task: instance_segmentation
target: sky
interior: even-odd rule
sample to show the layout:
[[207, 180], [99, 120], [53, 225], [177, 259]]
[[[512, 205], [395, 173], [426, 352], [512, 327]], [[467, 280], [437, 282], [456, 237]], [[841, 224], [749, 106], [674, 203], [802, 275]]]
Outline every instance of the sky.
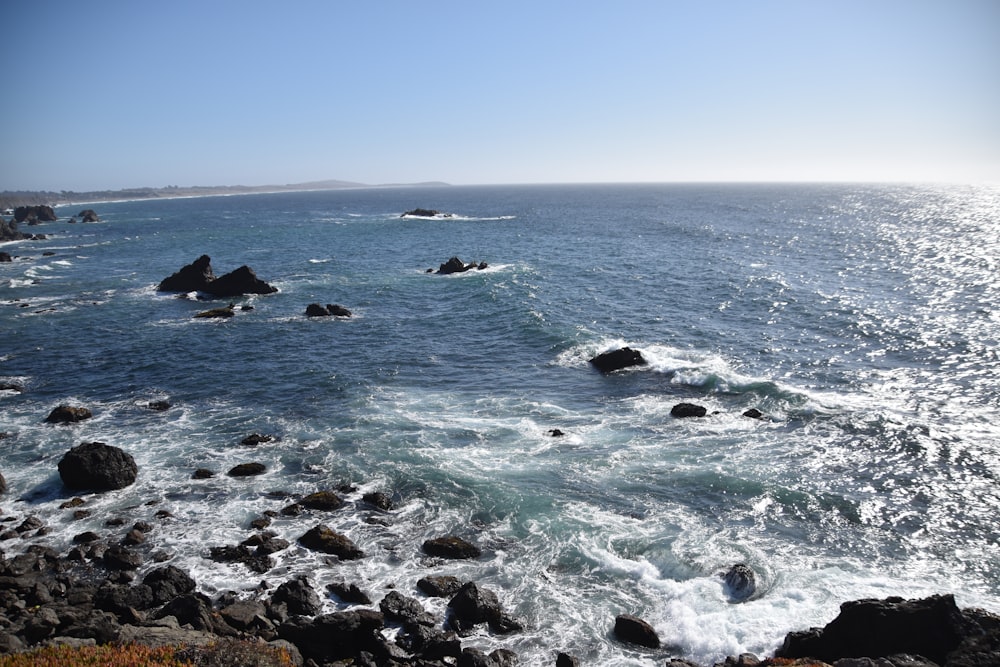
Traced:
[[177, 185], [267, 185], [338, 179], [371, 184], [439, 181], [461, 184], [718, 181], [889, 181], [1000, 182], [1000, 0], [678, 0], [449, 2], [401, 0], [188, 1], [6, 0], [0, 4], [4, 48], [0, 54], [0, 190], [77, 191]]

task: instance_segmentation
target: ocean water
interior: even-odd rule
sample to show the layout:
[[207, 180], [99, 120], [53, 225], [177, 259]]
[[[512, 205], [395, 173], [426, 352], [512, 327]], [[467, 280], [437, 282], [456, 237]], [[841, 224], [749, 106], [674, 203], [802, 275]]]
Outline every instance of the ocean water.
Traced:
[[[414, 583], [427, 574], [454, 574], [492, 588], [527, 630], [503, 637], [477, 632], [467, 645], [511, 648], [529, 665], [549, 664], [562, 649], [593, 665], [653, 665], [672, 655], [708, 663], [745, 650], [770, 655], [788, 631], [827, 623], [846, 599], [954, 593], [960, 605], [1000, 611], [1000, 309], [1000, 189], [981, 187], [817, 185], [582, 185], [576, 186], [391, 188], [107, 203], [56, 209], [63, 220], [35, 228], [49, 239], [5, 245], [14, 262], [0, 264], [0, 381], [21, 384], [25, 392], [0, 391], [0, 468], [11, 490], [0, 501], [6, 518], [35, 514], [49, 525], [49, 536], [0, 543], [11, 554], [36, 541], [68, 549], [74, 534], [103, 527], [109, 515], [154, 522], [149, 545], [193, 573], [203, 592], [242, 591], [305, 573], [320, 592], [333, 580], [357, 583], [378, 601], [391, 585], [440, 613], [445, 601], [424, 598]], [[245, 540], [250, 520], [307, 492], [354, 483], [348, 509], [276, 519], [270, 529], [293, 543], [266, 575], [207, 559], [208, 548]], [[128, 489], [85, 497], [91, 517], [74, 521], [55, 466], [70, 446], [96, 440], [119, 446], [137, 458], [140, 478]], [[158, 282], [204, 253], [218, 276], [246, 263], [280, 292], [234, 300], [254, 308], [225, 321], [193, 319], [193, 313], [222, 304], [156, 292]], [[359, 561], [331, 563], [293, 542], [320, 520], [351, 537], [368, 555]], [[633, 613], [652, 623], [666, 645], [659, 652], [625, 647], [610, 636], [615, 615]], [[423, 539], [456, 533], [483, 547], [478, 561], [441, 563], [420, 554]], [[604, 375], [589, 367], [589, 357], [624, 344], [643, 351], [649, 365]], [[733, 601], [719, 574], [737, 562], [753, 567], [759, 591], [747, 601]], [[43, 423], [50, 410], [62, 403], [90, 407], [95, 418], [67, 427]], [[490, 267], [448, 277], [425, 273], [454, 255]], [[303, 315], [309, 302], [343, 304], [355, 317], [311, 319]], [[384, 515], [359, 502], [363, 492], [391, 493], [396, 508]], [[669, 410], [678, 402], [698, 402], [711, 413], [702, 419], [674, 419]], [[224, 471], [251, 459], [267, 465], [266, 475], [231, 479]], [[448, 211], [452, 218], [400, 218], [415, 206]], [[103, 222], [69, 225], [65, 219], [92, 206]], [[239, 440], [256, 431], [277, 440], [248, 449]], [[190, 478], [200, 466], [220, 473], [209, 481]], [[163, 413], [145, 407], [162, 398], [173, 405]], [[741, 416], [750, 407], [765, 413], [761, 421]], [[347, 608], [328, 596], [327, 611]]]

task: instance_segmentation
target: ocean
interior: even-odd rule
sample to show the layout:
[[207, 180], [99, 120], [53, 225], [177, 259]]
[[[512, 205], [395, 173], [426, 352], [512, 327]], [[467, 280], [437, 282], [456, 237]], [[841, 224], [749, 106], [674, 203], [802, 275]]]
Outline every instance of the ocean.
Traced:
[[[0, 381], [24, 388], [0, 392], [0, 470], [8, 482], [1, 519], [41, 518], [48, 535], [0, 543], [9, 556], [36, 542], [68, 551], [73, 536], [87, 530], [114, 535], [104, 522], [114, 515], [154, 523], [147, 548], [190, 572], [209, 596], [231, 589], [248, 596], [263, 578], [273, 585], [303, 573], [321, 593], [334, 580], [357, 584], [377, 602], [392, 587], [442, 614], [445, 601], [422, 596], [414, 582], [428, 574], [452, 574], [490, 588], [527, 629], [509, 636], [477, 631], [464, 645], [515, 650], [526, 665], [551, 664], [556, 651], [568, 651], [590, 665], [654, 665], [670, 655], [707, 663], [747, 651], [769, 656], [789, 631], [826, 624], [848, 599], [954, 593], [959, 604], [1000, 612], [1000, 188], [962, 185], [611, 185], [400, 187], [87, 204], [56, 209], [61, 221], [30, 228], [49, 238], [3, 245], [15, 260], [0, 264]], [[347, 485], [349, 506], [331, 513], [276, 517], [269, 529], [292, 543], [266, 575], [208, 559], [208, 547], [239, 543], [251, 534], [250, 521], [309, 492]], [[123, 490], [84, 496], [90, 516], [74, 520], [56, 465], [68, 448], [93, 440], [131, 452], [140, 467], [137, 482]], [[207, 301], [156, 291], [157, 283], [206, 253], [217, 276], [247, 264], [278, 293]], [[336, 564], [295, 544], [296, 538], [319, 521], [347, 534], [367, 555]], [[637, 614], [652, 624], [665, 644], [657, 651], [625, 646], [611, 636], [616, 614]], [[456, 533], [484, 550], [478, 560], [441, 562], [420, 552], [424, 539]], [[641, 351], [648, 364], [603, 375], [587, 362], [594, 354], [624, 346]], [[750, 599], [736, 600], [720, 575], [737, 562], [753, 568], [758, 587]], [[88, 407], [95, 417], [70, 426], [46, 424], [46, 415], [60, 403]], [[448, 276], [428, 272], [453, 256], [488, 267]], [[344, 305], [354, 317], [306, 318], [305, 307], [311, 303]], [[264, 463], [268, 472], [253, 478], [229, 478], [227, 469], [249, 460]], [[195, 319], [194, 313], [234, 301], [238, 308], [228, 320]], [[360, 501], [372, 490], [390, 494], [395, 508], [381, 513]], [[702, 418], [672, 418], [670, 408], [684, 401], [708, 408]], [[66, 224], [81, 208], [94, 208], [101, 222]], [[438, 209], [452, 217], [400, 217], [415, 207]], [[275, 438], [252, 448], [240, 443], [252, 432]], [[328, 594], [326, 612], [350, 607]], [[218, 473], [211, 479], [191, 479], [197, 467]], [[148, 409], [158, 399], [171, 403], [165, 412]]]

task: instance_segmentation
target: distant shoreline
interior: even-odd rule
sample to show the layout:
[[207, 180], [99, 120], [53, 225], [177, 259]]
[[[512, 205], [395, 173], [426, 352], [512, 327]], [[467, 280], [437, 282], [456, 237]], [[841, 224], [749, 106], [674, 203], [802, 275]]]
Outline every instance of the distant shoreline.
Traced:
[[156, 188], [135, 188], [81, 192], [65, 191], [0, 191], [0, 210], [27, 205], [38, 205], [63, 206], [157, 199], [172, 199], [255, 194], [273, 194], [287, 192], [297, 192], [405, 187], [450, 187], [448, 183], [435, 181], [405, 184], [369, 184], [330, 180], [286, 185], [243, 186], [197, 186], [183, 187], [171, 186]]

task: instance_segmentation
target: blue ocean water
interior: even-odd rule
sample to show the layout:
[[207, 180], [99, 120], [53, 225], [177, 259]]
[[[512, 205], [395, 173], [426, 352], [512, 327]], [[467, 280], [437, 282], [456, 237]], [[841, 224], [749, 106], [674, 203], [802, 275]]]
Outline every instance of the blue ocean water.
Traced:
[[[25, 389], [0, 393], [0, 469], [9, 484], [1, 519], [38, 515], [52, 531], [32, 540], [67, 548], [74, 534], [103, 527], [111, 514], [150, 520], [162, 508], [174, 518], [156, 521], [149, 546], [193, 573], [204, 592], [252, 591], [262, 575], [207, 559], [208, 548], [245, 540], [250, 520], [305, 493], [352, 482], [356, 506], [321, 518], [366, 550], [362, 560], [333, 564], [296, 546], [280, 554], [268, 582], [307, 572], [318, 591], [335, 579], [357, 583], [378, 600], [390, 584], [440, 613], [444, 603], [418, 594], [414, 582], [426, 574], [453, 574], [491, 587], [528, 630], [502, 638], [483, 632], [467, 640], [484, 648], [510, 647], [528, 664], [550, 664], [555, 650], [568, 650], [590, 665], [651, 665], [670, 655], [708, 662], [746, 651], [770, 654], [788, 631], [828, 623], [846, 599], [953, 592], [961, 605], [1000, 611], [1000, 382], [1000, 189], [984, 187], [816, 185], [578, 185], [366, 189], [94, 204], [102, 223], [66, 224], [81, 206], [57, 209], [62, 221], [35, 228], [49, 239], [3, 246], [16, 260], [0, 264], [0, 380]], [[74, 521], [55, 466], [68, 448], [94, 439], [127, 449], [140, 465], [139, 480], [127, 489], [86, 498], [91, 517]], [[226, 321], [193, 319], [195, 313], [220, 304], [155, 291], [159, 280], [206, 253], [217, 276], [246, 264], [280, 292], [234, 300], [252, 308]], [[667, 646], [658, 653], [624, 647], [610, 636], [619, 613], [634, 613], [652, 622]], [[484, 549], [479, 561], [441, 564], [420, 554], [423, 539], [457, 532]], [[642, 351], [649, 365], [604, 375], [589, 367], [589, 357], [624, 344]], [[755, 569], [760, 589], [749, 601], [734, 602], [718, 575], [740, 561]], [[44, 424], [48, 411], [62, 403], [90, 407], [95, 418], [69, 427]], [[397, 508], [373, 521], [359, 496], [374, 489], [392, 494]], [[293, 543], [319, 516], [277, 518], [270, 528]], [[489, 268], [446, 277], [426, 273], [453, 255]], [[352, 319], [304, 317], [309, 302], [344, 304]], [[261, 477], [233, 480], [222, 473], [250, 459], [268, 466]], [[669, 410], [678, 402], [698, 402], [711, 413], [702, 419], [674, 419]], [[415, 206], [451, 212], [451, 218], [400, 218]], [[254, 431], [277, 437], [251, 450], [239, 442]], [[190, 479], [196, 467], [221, 473], [211, 480]], [[162, 398], [173, 405], [163, 413], [145, 407]], [[761, 421], [741, 416], [750, 407], [765, 413]]]

